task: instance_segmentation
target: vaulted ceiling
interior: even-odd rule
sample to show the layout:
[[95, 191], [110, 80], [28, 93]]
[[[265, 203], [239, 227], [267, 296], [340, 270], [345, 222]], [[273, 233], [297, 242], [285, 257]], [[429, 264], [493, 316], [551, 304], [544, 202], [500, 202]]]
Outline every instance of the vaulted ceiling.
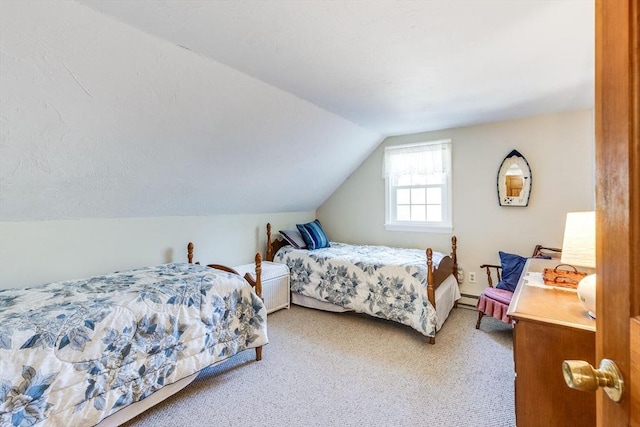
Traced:
[[224, 64], [295, 95], [366, 128], [385, 135], [403, 134], [589, 107], [593, 104], [594, 60], [594, 4], [590, 1], [514, 1], [510, 0], [424, 1], [183, 1], [123, 1], [85, 0], [85, 4], [151, 34]]
[[312, 210], [318, 207], [377, 146], [385, 136], [460, 126], [592, 107], [594, 100], [594, 1], [525, 1], [494, 0], [444, 1], [126, 1], [84, 0], [79, 2], [2, 1], [0, 12], [0, 220], [16, 220], [224, 214]]

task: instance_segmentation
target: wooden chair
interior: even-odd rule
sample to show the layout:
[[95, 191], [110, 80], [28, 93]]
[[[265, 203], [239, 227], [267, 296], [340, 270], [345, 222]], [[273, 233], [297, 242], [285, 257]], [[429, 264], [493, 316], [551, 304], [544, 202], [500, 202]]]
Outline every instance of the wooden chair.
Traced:
[[[484, 264], [479, 267], [486, 270], [488, 286], [481, 294], [477, 305], [478, 313], [478, 317], [475, 329], [479, 329], [483, 316], [488, 315], [500, 320], [505, 323], [510, 324], [511, 320], [507, 313], [509, 305], [514, 293], [508, 290], [495, 288], [492, 276], [492, 273], [497, 279], [496, 284], [501, 281], [502, 266], [489, 264]], [[559, 259], [561, 255], [561, 249], [557, 248], [546, 247], [541, 245], [536, 245], [531, 258]]]

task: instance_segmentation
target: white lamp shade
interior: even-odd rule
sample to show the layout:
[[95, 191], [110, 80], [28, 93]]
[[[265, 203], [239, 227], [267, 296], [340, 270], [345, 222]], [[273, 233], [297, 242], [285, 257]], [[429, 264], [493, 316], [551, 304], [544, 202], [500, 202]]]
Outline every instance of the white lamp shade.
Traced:
[[562, 263], [576, 266], [592, 268], [596, 268], [595, 245], [595, 234], [596, 229], [595, 220], [595, 211], [588, 212], [572, 212], [567, 214], [561, 259]]

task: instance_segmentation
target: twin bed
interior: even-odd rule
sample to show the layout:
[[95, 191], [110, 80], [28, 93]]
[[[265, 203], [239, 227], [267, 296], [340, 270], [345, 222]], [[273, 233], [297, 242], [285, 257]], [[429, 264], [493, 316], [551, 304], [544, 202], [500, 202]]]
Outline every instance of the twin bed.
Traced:
[[267, 223], [267, 243], [266, 260], [285, 264], [289, 267], [292, 302], [297, 305], [330, 311], [354, 311], [397, 322], [411, 327], [429, 338], [430, 343], [435, 344], [435, 335], [460, 297], [457, 278], [457, 239], [453, 235], [451, 256], [436, 252], [429, 248], [425, 251], [417, 249], [393, 248], [384, 246], [352, 245], [330, 241], [329, 246], [311, 250], [293, 248], [296, 238], [272, 239], [271, 225]]
[[[83, 425], [116, 426], [130, 419], [188, 385], [202, 369], [222, 361], [246, 349], [255, 349], [257, 361], [261, 359], [261, 349], [267, 342], [267, 313], [261, 297], [261, 257], [257, 254], [255, 280], [248, 273], [243, 279], [231, 268], [213, 264], [202, 266], [193, 263], [193, 244], [188, 244], [188, 263], [173, 263], [29, 288], [0, 290], [0, 426], [50, 425], [54, 426]], [[435, 335], [460, 296], [457, 281], [456, 237], [452, 238], [452, 256], [421, 250], [349, 245], [332, 242], [330, 247], [310, 251], [296, 249], [282, 241], [271, 239], [271, 227], [267, 224], [267, 260], [286, 264], [290, 268], [292, 299], [298, 305], [334, 311], [357, 311], [411, 326], [435, 343]]]
[[0, 426], [56, 425], [118, 425], [182, 388], [195, 378], [200, 370], [247, 349], [255, 348], [257, 360], [261, 358], [261, 348], [267, 341], [266, 309], [259, 296], [260, 266], [256, 270], [256, 293], [245, 279], [227, 269], [216, 269], [191, 263], [193, 246], [189, 245], [189, 263], [166, 264], [77, 280], [53, 283], [33, 288], [0, 290]]

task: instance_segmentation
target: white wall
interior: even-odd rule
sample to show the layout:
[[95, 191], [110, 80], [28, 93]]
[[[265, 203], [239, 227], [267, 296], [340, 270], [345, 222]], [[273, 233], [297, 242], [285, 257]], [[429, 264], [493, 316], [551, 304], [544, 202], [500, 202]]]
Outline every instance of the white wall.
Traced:
[[315, 219], [315, 211], [308, 212], [246, 215], [230, 215], [199, 217], [175, 217], [14, 222], [0, 222], [0, 288], [31, 286], [56, 281], [80, 278], [122, 270], [169, 262], [187, 262], [187, 244], [190, 240], [195, 244], [194, 260], [203, 263], [217, 263], [232, 266], [253, 262], [254, 254], [259, 251], [264, 257], [266, 245], [266, 223], [271, 222], [275, 230]]
[[[377, 146], [382, 137], [295, 96], [206, 57], [143, 32], [75, 1], [1, 1], [0, 13], [0, 221], [14, 221], [226, 215], [315, 210]], [[267, 177], [278, 185], [259, 185]], [[305, 180], [289, 180], [291, 173]], [[325, 174], [327, 164], [331, 164], [331, 174]], [[345, 153], [335, 159], [334, 152]]]
[[[484, 263], [499, 263], [498, 250], [529, 256], [537, 243], [561, 248], [566, 213], [570, 211], [593, 210], [595, 205], [594, 174], [595, 168], [593, 111], [585, 110], [488, 124], [387, 138], [376, 150], [316, 212], [331, 240], [422, 248], [429, 246], [444, 252], [450, 251], [450, 235], [384, 231], [384, 181], [382, 177], [382, 159], [384, 146], [451, 138], [453, 146], [453, 173], [454, 233], [458, 239], [459, 263], [466, 272], [475, 271], [478, 277], [476, 284], [465, 283], [461, 289], [463, 293], [479, 294], [487, 282], [478, 267]], [[496, 191], [497, 171], [504, 157], [513, 149], [520, 151], [528, 161], [532, 169], [532, 192], [528, 207], [499, 207]]]

